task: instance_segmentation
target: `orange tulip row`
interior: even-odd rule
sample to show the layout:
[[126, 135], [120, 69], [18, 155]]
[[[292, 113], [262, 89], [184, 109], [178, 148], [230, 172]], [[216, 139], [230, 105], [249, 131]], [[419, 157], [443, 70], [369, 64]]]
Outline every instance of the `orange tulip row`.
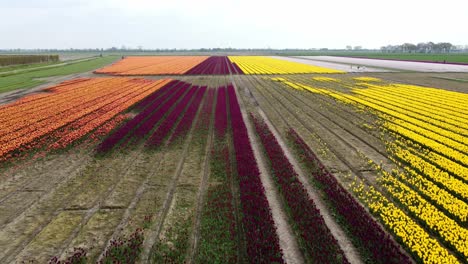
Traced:
[[12, 152], [23, 150], [35, 147], [39, 142], [43, 143], [52, 141], [56, 142], [47, 148], [52, 149], [65, 147], [79, 139], [112, 119], [117, 115], [166, 84], [170, 80], [148, 80], [125, 78], [97, 78], [65, 85], [61, 84], [48, 90], [52, 93], [47, 96], [41, 96], [31, 101], [30, 98], [8, 105], [0, 110], [0, 117], [4, 117], [6, 113], [15, 112], [19, 113], [13, 118], [14, 122], [9, 121], [1, 125], [0, 130], [0, 160], [9, 157]]
[[99, 73], [119, 75], [144, 75], [167, 74], [183, 74], [204, 61], [210, 57], [208, 56], [141, 56], [139, 57], [128, 57], [111, 65], [95, 71], [95, 73]]
[[[0, 119], [1, 123], [0, 128], [0, 142], [5, 134], [10, 134], [13, 132], [30, 125], [30, 123], [37, 123], [52, 116], [61, 114], [62, 112], [69, 111], [74, 111], [74, 108], [83, 104], [89, 104], [88, 100], [83, 98], [103, 97], [109, 94], [112, 89], [111, 83], [118, 85], [118, 81], [107, 79], [108, 83], [99, 85], [96, 81], [92, 79], [79, 86], [72, 86], [74, 90], [68, 91], [60, 89], [54, 90], [46, 97], [23, 104], [13, 104], [8, 108], [0, 110]], [[27, 123], [23, 121], [27, 119]]]

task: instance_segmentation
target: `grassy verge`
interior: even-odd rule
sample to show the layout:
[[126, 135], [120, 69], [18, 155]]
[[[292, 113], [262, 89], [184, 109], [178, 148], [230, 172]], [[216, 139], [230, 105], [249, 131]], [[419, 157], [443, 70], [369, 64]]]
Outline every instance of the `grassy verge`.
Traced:
[[0, 93], [6, 92], [22, 88], [23, 89], [30, 88], [47, 82], [43, 80], [38, 80], [38, 78], [44, 78], [56, 76], [60, 76], [84, 72], [96, 69], [104, 66], [113, 62], [119, 58], [116, 56], [108, 56], [70, 64], [58, 67], [42, 69], [5, 76], [0, 77]]

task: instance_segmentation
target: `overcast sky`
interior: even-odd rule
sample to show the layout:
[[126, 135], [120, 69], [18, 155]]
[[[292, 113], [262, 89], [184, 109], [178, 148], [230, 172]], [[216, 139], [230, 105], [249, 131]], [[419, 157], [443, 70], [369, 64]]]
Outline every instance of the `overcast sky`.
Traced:
[[453, 44], [468, 44], [468, 0], [429, 1], [425, 0], [395, 0], [389, 1], [367, 0], [292, 0], [283, 1], [263, 0], [67, 0], [0, 0], [0, 49], [11, 48], [102, 48], [117, 47], [170, 48], [269, 48], [343, 48], [347, 45], [358, 45], [368, 48], [378, 48], [383, 45], [432, 41], [437, 42], [447, 41]]

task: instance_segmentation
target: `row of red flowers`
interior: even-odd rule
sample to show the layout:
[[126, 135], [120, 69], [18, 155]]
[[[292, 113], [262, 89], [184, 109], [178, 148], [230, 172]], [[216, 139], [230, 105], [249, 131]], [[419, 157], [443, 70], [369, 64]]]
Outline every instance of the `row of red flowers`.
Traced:
[[[206, 89], [201, 89], [197, 86], [193, 86], [182, 98], [174, 107], [173, 109], [161, 123], [158, 127], [149, 138], [146, 142], [146, 146], [154, 148], [162, 145], [163, 141], [170, 133], [173, 127], [177, 123], [180, 118], [180, 116], [184, 114], [185, 109], [193, 103], [193, 99], [199, 97], [197, 101], [195, 112], [198, 110], [199, 104], [204, 93]], [[194, 120], [187, 120], [191, 123]]]
[[398, 245], [383, 229], [349, 192], [342, 186], [332, 174], [328, 171], [317, 157], [295, 130], [291, 128], [288, 133], [297, 150], [299, 151], [301, 160], [307, 165], [314, 179], [320, 183], [329, 200], [339, 214], [346, 220], [351, 232], [359, 241], [371, 254], [373, 258], [371, 263], [398, 263], [403, 264], [408, 263], [412, 263], [408, 256], [404, 254], [402, 250]]
[[159, 90], [155, 92], [147, 98], [152, 98], [151, 102], [143, 104], [147, 107], [137, 115], [122, 126], [98, 145], [96, 149], [98, 153], [104, 153], [110, 150], [120, 143], [124, 138], [128, 138], [136, 134], [142, 137], [147, 134], [160, 119], [165, 114], [165, 110], [169, 109], [179, 98], [187, 90], [183, 88], [191, 85], [183, 82], [172, 81]]
[[273, 178], [279, 188], [281, 196], [293, 221], [293, 227], [298, 231], [300, 238], [302, 247], [312, 259], [313, 263], [349, 263], [339, 245], [337, 241], [331, 233], [314, 201], [310, 199], [308, 193], [299, 179], [298, 175], [284, 153], [276, 138], [263, 120], [256, 117], [251, 113], [250, 115], [254, 123], [258, 135], [261, 141], [270, 164]]
[[247, 247], [247, 255], [251, 263], [283, 263], [282, 252], [279, 245], [279, 239], [277, 235], [273, 219], [266, 196], [265, 191], [260, 178], [260, 174], [250, 142], [246, 126], [244, 122], [234, 88], [231, 84], [228, 88], [229, 105], [231, 117], [231, 123], [239, 184], [240, 198], [243, 215], [242, 221], [245, 232]]
[[202, 62], [185, 73], [187, 75], [197, 75], [201, 74], [220, 75], [226, 75], [231, 73], [234, 74], [243, 74], [242, 70], [234, 63], [231, 62], [227, 56], [212, 56]]
[[183, 138], [187, 134], [191, 127], [193, 122], [194, 121], [202, 100], [205, 95], [206, 89], [207, 91], [207, 86], [203, 86], [198, 89], [194, 99], [191, 102], [187, 109], [174, 131], [169, 140], [169, 143], [171, 143], [178, 139]]

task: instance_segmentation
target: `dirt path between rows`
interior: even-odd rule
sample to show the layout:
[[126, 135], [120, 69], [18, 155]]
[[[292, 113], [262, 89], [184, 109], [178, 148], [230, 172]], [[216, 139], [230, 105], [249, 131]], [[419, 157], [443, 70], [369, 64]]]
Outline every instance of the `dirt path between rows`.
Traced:
[[254, 153], [260, 172], [260, 178], [265, 189], [265, 193], [269, 204], [276, 227], [279, 239], [279, 243], [283, 253], [283, 257], [286, 263], [304, 263], [304, 260], [293, 232], [291, 226], [289, 225], [287, 216], [282, 207], [277, 189], [274, 184], [268, 172], [265, 160], [260, 152], [260, 144], [257, 139], [253, 128], [246, 112], [242, 97], [239, 95], [240, 91], [237, 87], [234, 81], [233, 82], [239, 102], [243, 118], [246, 125], [249, 137], [250, 143], [252, 145]]

